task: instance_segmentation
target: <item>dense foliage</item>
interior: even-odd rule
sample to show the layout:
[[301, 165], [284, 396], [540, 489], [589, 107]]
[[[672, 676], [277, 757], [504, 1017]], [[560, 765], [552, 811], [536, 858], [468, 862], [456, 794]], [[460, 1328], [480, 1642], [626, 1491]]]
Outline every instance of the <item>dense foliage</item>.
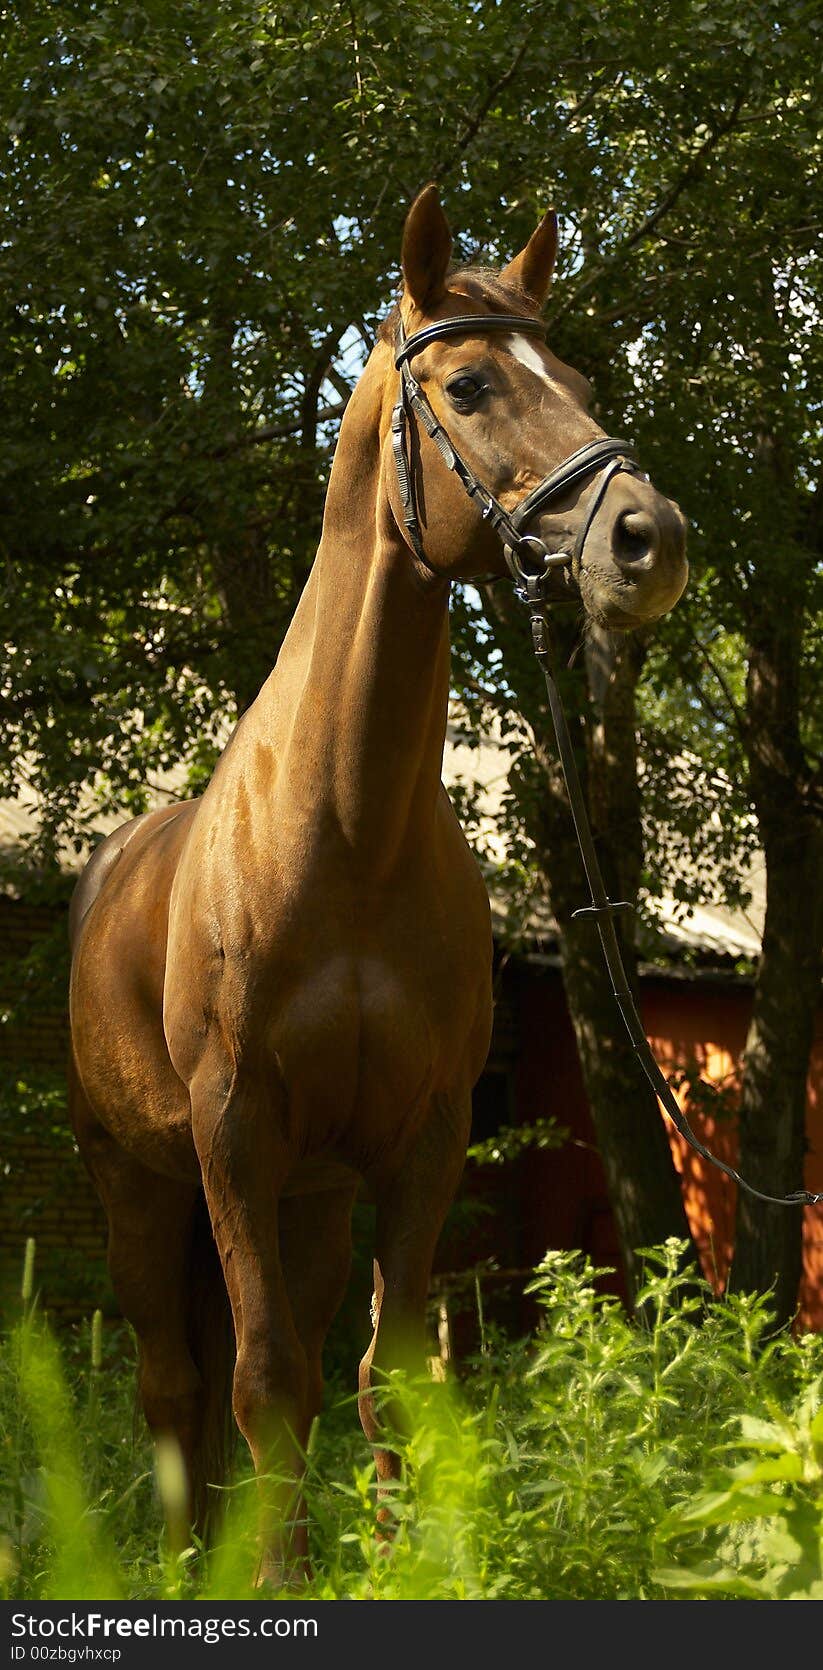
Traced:
[[[395, 1504], [397, 1535], [392, 1559], [381, 1556], [374, 1539], [375, 1480], [351, 1396], [336, 1391], [316, 1429], [309, 1459], [309, 1500], [316, 1572], [307, 1593], [310, 1598], [658, 1599], [672, 1597], [823, 1599], [823, 1350], [818, 1336], [762, 1342], [768, 1313], [760, 1300], [706, 1301], [700, 1329], [678, 1291], [676, 1245], [646, 1256], [642, 1327], [628, 1320], [618, 1303], [597, 1296], [597, 1271], [567, 1255], [551, 1255], [534, 1276], [543, 1320], [534, 1338], [518, 1344], [487, 1336], [483, 1353], [459, 1383], [422, 1386], [407, 1392], [413, 1435], [405, 1442], [406, 1478]], [[144, 1597], [242, 1598], [250, 1595], [255, 1560], [253, 1491], [240, 1475], [228, 1495], [228, 1520], [214, 1553], [205, 1562], [192, 1547], [175, 1558], [161, 1535], [148, 1443], [130, 1438], [131, 1352], [120, 1331], [102, 1347], [98, 1330], [77, 1339], [67, 1373], [55, 1344], [31, 1311], [4, 1342], [0, 1394], [6, 1434], [0, 1504], [3, 1592], [18, 1599]], [[168, 1520], [177, 1511], [174, 1467], [164, 1458], [156, 1479]]]
[[[602, 413], [637, 437], [645, 461], [692, 516], [697, 583], [650, 659], [648, 713], [656, 735], [705, 754], [742, 788], [738, 726], [745, 603], [765, 588], [804, 615], [809, 577], [797, 551], [798, 523], [818, 458], [808, 419], [818, 278], [808, 184], [814, 147], [810, 81], [819, 22], [811, 5], [688, 0], [557, 8], [549, 38], [530, 4], [461, 6], [450, 0], [277, 9], [261, 0], [214, 0], [194, 6], [12, 4], [1, 87], [8, 148], [0, 190], [9, 231], [0, 256], [9, 311], [1, 352], [8, 637], [15, 642], [3, 679], [3, 780], [13, 793], [24, 775], [40, 794], [46, 832], [93, 825], [95, 808], [78, 797], [91, 784], [100, 803], [135, 808], [160, 767], [187, 757], [195, 774], [210, 761], [216, 730], [270, 666], [314, 550], [333, 425], [395, 279], [403, 209], [423, 180], [441, 180], [463, 255], [494, 262], [522, 242], [549, 198], [561, 209], [564, 248], [550, 319], [557, 349], [595, 378]], [[781, 497], [755, 457], [765, 424], [790, 469]], [[815, 640], [803, 638], [802, 677], [813, 687]], [[648, 807], [655, 825], [672, 804], [665, 787]], [[801, 703], [810, 742], [819, 728], [812, 703]], [[475, 658], [484, 671], [489, 649], [473, 635]]]
[[[548, 313], [552, 346], [592, 379], [603, 424], [636, 437], [645, 466], [691, 517], [692, 587], [652, 642], [606, 646], [608, 680], [598, 689], [586, 654], [565, 680], [607, 868], [624, 897], [745, 897], [745, 852], [764, 846], [769, 882], [769, 955], [760, 965], [742, 1097], [743, 1165], [771, 1192], [798, 1186], [803, 1160], [803, 1092], [823, 940], [823, 820], [820, 778], [820, 441], [812, 392], [819, 379], [820, 264], [811, 183], [817, 154], [813, 96], [821, 23], [812, 0], [601, 0], [546, 9], [530, 0], [384, 0], [278, 7], [265, 0], [204, 0], [184, 4], [11, 0], [0, 88], [7, 143], [0, 192], [7, 228], [0, 254], [7, 318], [0, 346], [5, 656], [0, 682], [0, 790], [34, 796], [39, 816], [32, 857], [50, 864], [62, 837], [80, 844], [94, 835], [102, 810], [139, 811], [169, 769], [183, 793], [202, 783], [233, 715], [252, 699], [273, 661], [315, 549], [335, 425], [395, 284], [402, 214], [421, 183], [436, 178], [458, 237], [458, 257], [495, 263], [521, 246], [549, 199], [561, 211], [562, 257]], [[551, 809], [565, 813], [522, 626], [503, 599], [469, 593], [455, 603], [456, 681], [473, 726], [499, 725], [515, 751], [507, 813], [515, 904], [549, 897], [560, 927], [569, 1002], [626, 1252], [678, 1226], [676, 1191], [663, 1139], [641, 1183], [633, 1113], [638, 1094], [587, 954], [569, 929], [575, 864]], [[780, 1316], [791, 1315], [801, 1254], [797, 1223], [765, 1236], [743, 1215], [745, 1281], [765, 1288], [780, 1269]]]

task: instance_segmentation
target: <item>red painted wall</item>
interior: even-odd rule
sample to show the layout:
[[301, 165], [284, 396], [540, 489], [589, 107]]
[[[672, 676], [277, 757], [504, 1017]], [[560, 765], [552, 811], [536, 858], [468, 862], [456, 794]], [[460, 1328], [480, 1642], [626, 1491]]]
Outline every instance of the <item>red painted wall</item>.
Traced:
[[[751, 991], [745, 987], [724, 988], [698, 982], [680, 983], [649, 980], [643, 989], [643, 1019], [664, 1071], [688, 1055], [697, 1060], [703, 1076], [713, 1083], [735, 1085], [751, 1007]], [[676, 1165], [683, 1176], [687, 1211], [707, 1277], [720, 1290], [725, 1285], [732, 1255], [737, 1186], [701, 1158], [671, 1127], [670, 1138]], [[800, 1291], [799, 1328], [823, 1331], [823, 1206], [804, 1208], [804, 1273]], [[820, 1014], [811, 1062], [808, 1085], [807, 1149], [804, 1182], [809, 1191], [823, 1192], [823, 1018]], [[737, 1165], [737, 1133], [734, 1124], [695, 1115], [693, 1127], [712, 1151], [732, 1165]], [[692, 1124], [686, 1096], [678, 1097]]]
[[[520, 1039], [515, 1070], [517, 1115], [524, 1120], [551, 1114], [571, 1131], [571, 1142], [558, 1152], [533, 1152], [521, 1168], [521, 1252], [525, 1264], [537, 1262], [547, 1247], [585, 1249], [597, 1264], [619, 1265], [619, 1248], [575, 1050], [559, 971], [521, 964], [516, 977]], [[710, 1082], [734, 1088], [752, 1004], [749, 986], [696, 979], [647, 977], [642, 984], [641, 1006], [644, 1022], [661, 1067], [668, 1072], [692, 1058]], [[707, 1277], [718, 1292], [724, 1288], [731, 1258], [736, 1186], [695, 1154], [666, 1121], [676, 1165], [684, 1178], [686, 1209]], [[804, 1210], [804, 1269], [798, 1324], [805, 1329], [823, 1330], [823, 1206]], [[823, 1191], [823, 1019], [821, 1015], [810, 1075], [806, 1188]], [[695, 1131], [720, 1158], [735, 1164], [738, 1145], [733, 1122], [707, 1118], [679, 1097]]]

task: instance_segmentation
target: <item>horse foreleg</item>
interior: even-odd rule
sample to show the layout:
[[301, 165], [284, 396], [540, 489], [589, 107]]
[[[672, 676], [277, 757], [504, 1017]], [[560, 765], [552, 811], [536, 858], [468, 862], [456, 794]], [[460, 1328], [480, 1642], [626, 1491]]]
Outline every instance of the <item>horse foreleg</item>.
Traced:
[[[312, 1424], [321, 1409], [323, 1389], [322, 1352], [326, 1336], [345, 1292], [351, 1267], [351, 1215], [355, 1188], [351, 1187], [288, 1197], [280, 1201], [280, 1253], [293, 1319], [306, 1356], [307, 1387], [302, 1426], [296, 1437], [303, 1452], [308, 1448]], [[297, 1521], [301, 1527], [300, 1544], [304, 1544], [305, 1507], [301, 1499], [296, 1508]]]
[[307, 1398], [304, 1412], [306, 1425], [300, 1440], [307, 1444], [311, 1423], [322, 1407], [322, 1351], [326, 1336], [346, 1290], [351, 1266], [351, 1216], [356, 1184], [345, 1188], [287, 1197], [280, 1202], [280, 1253], [293, 1319], [306, 1355], [307, 1369]]
[[282, 1268], [279, 1241], [279, 1195], [294, 1160], [284, 1136], [287, 1126], [283, 1093], [265, 1099], [219, 1070], [210, 1075], [201, 1071], [191, 1088], [193, 1129], [212, 1226], [231, 1303], [237, 1347], [233, 1389], [233, 1407], [236, 1421], [249, 1446], [260, 1485], [262, 1548], [260, 1576], [279, 1584], [305, 1575], [307, 1554], [305, 1525], [300, 1522], [300, 1486], [306, 1429], [308, 1378], [306, 1353], [295, 1326]]
[[[374, 1393], [392, 1368], [418, 1374], [423, 1367], [426, 1303], [436, 1245], [462, 1171], [471, 1123], [471, 1100], [468, 1092], [463, 1097], [438, 1097], [432, 1104], [428, 1118], [411, 1150], [405, 1152], [397, 1169], [377, 1182], [377, 1214], [373, 1338], [359, 1368], [359, 1411], [364, 1432], [374, 1447], [378, 1486], [378, 1523], [383, 1534], [390, 1534], [394, 1516], [386, 1501], [394, 1494], [402, 1470], [399, 1455], [380, 1441], [386, 1426]], [[384, 1410], [396, 1431], [402, 1426], [402, 1412], [390, 1405]]]

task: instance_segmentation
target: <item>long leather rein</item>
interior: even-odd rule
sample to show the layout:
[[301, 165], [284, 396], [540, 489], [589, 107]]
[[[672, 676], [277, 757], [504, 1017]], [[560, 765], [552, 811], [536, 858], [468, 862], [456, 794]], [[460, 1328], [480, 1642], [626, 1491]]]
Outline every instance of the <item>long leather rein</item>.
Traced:
[[[534, 652], [542, 669], [574, 825], [592, 903], [573, 913], [573, 919], [590, 919], [596, 923], [615, 1000], [646, 1077], [680, 1135], [707, 1161], [732, 1179], [751, 1197], [775, 1205], [814, 1205], [823, 1202], [823, 1194], [800, 1189], [779, 1197], [761, 1192], [706, 1147], [693, 1132], [651, 1050], [627, 980], [614, 923], [614, 915], [635, 908], [629, 903], [608, 899], [587, 816], [573, 748], [552, 665], [547, 589], [554, 568], [570, 565], [574, 578], [579, 573], [585, 542], [611, 480], [618, 472], [641, 474], [625, 441], [607, 437], [581, 447], [538, 484], [510, 514], [476, 475], [446, 433], [410, 368], [410, 360], [431, 342], [459, 334], [497, 332], [545, 335], [546, 326], [536, 318], [504, 315], [464, 315], [435, 322], [407, 337], [400, 322], [395, 343], [395, 364], [400, 374], [399, 397], [392, 414], [392, 441], [405, 528], [416, 557], [430, 572], [437, 573], [425, 556], [407, 439], [413, 418], [419, 421], [439, 450], [440, 455], [500, 538], [518, 597], [529, 608]], [[538, 535], [524, 531], [528, 523], [565, 491], [592, 476], [597, 477], [571, 548], [551, 553]]]

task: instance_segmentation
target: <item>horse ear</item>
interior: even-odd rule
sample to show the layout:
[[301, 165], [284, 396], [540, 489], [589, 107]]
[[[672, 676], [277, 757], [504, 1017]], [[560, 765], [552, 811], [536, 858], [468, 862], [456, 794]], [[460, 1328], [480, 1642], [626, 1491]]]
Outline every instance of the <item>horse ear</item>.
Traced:
[[425, 309], [440, 299], [445, 291], [445, 280], [451, 258], [452, 240], [435, 184], [430, 184], [417, 195], [408, 212], [403, 231], [401, 261], [406, 290], [418, 308]]
[[556, 213], [550, 209], [545, 215], [526, 246], [503, 270], [501, 277], [505, 280], [518, 284], [538, 309], [542, 307], [549, 290], [557, 252], [558, 237]]

